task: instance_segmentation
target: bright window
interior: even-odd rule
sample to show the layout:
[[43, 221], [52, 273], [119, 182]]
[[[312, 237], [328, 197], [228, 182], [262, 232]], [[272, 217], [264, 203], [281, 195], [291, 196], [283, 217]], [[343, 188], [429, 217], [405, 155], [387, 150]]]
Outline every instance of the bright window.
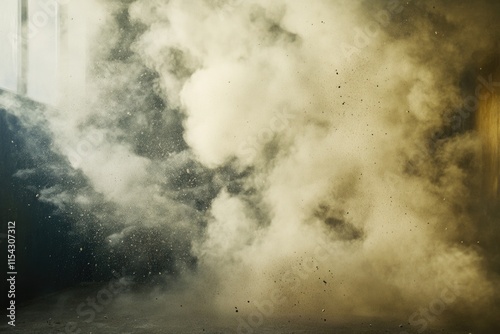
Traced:
[[14, 92], [18, 92], [18, 88], [20, 72], [20, 60], [21, 42], [19, 38], [21, 29], [20, 28], [20, 20], [21, 16], [20, 5], [21, 1], [13, 0], [3, 0], [0, 4], [0, 88]]
[[0, 5], [0, 89], [26, 96], [36, 101], [48, 104], [56, 104], [58, 99], [60, 68], [61, 14], [61, 5], [59, 0], [1, 0]]

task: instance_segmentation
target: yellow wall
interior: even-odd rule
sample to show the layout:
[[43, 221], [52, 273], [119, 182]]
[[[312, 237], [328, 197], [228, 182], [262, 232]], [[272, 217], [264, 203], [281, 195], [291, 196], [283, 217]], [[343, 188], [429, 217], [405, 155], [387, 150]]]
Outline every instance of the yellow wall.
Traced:
[[[499, 178], [500, 176], [500, 147], [499, 143], [500, 139], [500, 87], [494, 86], [494, 93], [491, 92], [491, 86], [488, 90], [483, 86], [481, 90], [480, 103], [476, 116], [476, 125], [482, 144], [482, 162], [483, 184], [483, 190], [486, 197], [494, 202], [500, 200]], [[492, 82], [500, 82], [500, 66], [497, 65], [492, 72], [493, 75]], [[483, 75], [484, 79], [489, 82], [488, 75]]]

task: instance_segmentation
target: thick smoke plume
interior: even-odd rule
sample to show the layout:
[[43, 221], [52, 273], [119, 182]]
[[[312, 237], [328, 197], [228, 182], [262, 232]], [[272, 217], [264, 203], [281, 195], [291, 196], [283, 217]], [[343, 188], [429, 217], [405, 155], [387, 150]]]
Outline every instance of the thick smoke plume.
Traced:
[[[346, 315], [396, 317], [404, 320], [439, 298], [446, 301], [446, 315], [438, 320], [494, 322], [498, 306], [498, 203], [485, 207], [481, 174], [482, 141], [474, 122], [475, 112], [484, 100], [477, 92], [498, 94], [498, 86], [492, 81], [498, 48], [500, 3], [493, 1], [294, 1], [225, 1], [140, 0], [89, 2], [95, 16], [89, 78], [85, 88], [67, 93], [72, 97], [44, 116], [56, 148], [87, 183], [78, 189], [66, 185], [42, 191], [42, 199], [75, 207], [103, 225], [97, 244], [133, 259], [136, 267], [158, 280], [160, 270], [178, 277], [177, 282], [217, 312], [252, 312], [253, 303], [272, 303], [274, 316], [292, 315], [342, 320]], [[84, 156], [73, 154], [83, 139], [91, 143]]]

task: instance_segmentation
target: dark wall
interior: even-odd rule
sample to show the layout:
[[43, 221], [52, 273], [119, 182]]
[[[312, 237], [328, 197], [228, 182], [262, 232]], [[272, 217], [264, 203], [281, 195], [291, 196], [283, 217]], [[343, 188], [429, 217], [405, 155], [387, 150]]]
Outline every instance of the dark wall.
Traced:
[[[50, 141], [40, 136], [39, 140], [27, 142], [27, 137], [33, 139], [33, 133], [28, 134], [16, 117], [0, 108], [0, 234], [0, 257], [2, 264], [1, 278], [2, 282], [2, 297], [6, 302], [7, 288], [6, 282], [7, 252], [7, 222], [16, 221], [16, 303], [22, 303], [32, 298], [56, 291], [81, 281], [89, 280], [92, 273], [86, 264], [89, 256], [79, 250], [83, 242], [71, 237], [72, 220], [59, 214], [54, 206], [39, 200], [38, 190], [55, 182], [43, 167], [43, 162], [29, 152], [36, 148], [38, 156], [50, 157]], [[25, 170], [25, 175], [15, 174]]]

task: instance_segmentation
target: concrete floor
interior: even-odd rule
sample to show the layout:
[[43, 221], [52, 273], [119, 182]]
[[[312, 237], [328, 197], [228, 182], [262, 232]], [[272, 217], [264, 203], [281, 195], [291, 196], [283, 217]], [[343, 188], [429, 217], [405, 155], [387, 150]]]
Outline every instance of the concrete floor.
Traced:
[[[198, 333], [203, 334], [226, 334], [233, 333], [256, 334], [260, 333], [301, 334], [307, 333], [322, 334], [332, 333], [345, 334], [349, 333], [358, 334], [368, 333], [401, 334], [409, 334], [418, 333], [418, 328], [413, 328], [407, 324], [402, 324], [395, 321], [383, 321], [371, 319], [362, 319], [341, 324], [335, 324], [320, 318], [303, 321], [295, 318], [275, 320], [271, 319], [266, 319], [259, 325], [252, 328], [242, 329], [238, 327], [242, 314], [224, 317], [215, 317], [195, 315], [186, 308], [184, 312], [177, 304], [166, 308], [164, 303], [160, 305], [155, 305], [155, 301], [134, 303], [129, 300], [125, 304], [117, 299], [112, 301], [95, 313], [95, 318], [87, 322], [91, 316], [79, 317], [77, 313], [78, 306], [90, 296], [96, 296], [102, 285], [84, 285], [37, 299], [19, 307], [16, 313], [16, 327], [7, 326], [5, 319], [0, 326], [0, 333], [50, 334], [54, 333], [107, 334], [159, 333], [186, 334]], [[468, 329], [450, 329], [439, 327], [426, 329], [425, 334], [467, 334], [472, 332]], [[85, 307], [86, 312], [91, 309]]]

